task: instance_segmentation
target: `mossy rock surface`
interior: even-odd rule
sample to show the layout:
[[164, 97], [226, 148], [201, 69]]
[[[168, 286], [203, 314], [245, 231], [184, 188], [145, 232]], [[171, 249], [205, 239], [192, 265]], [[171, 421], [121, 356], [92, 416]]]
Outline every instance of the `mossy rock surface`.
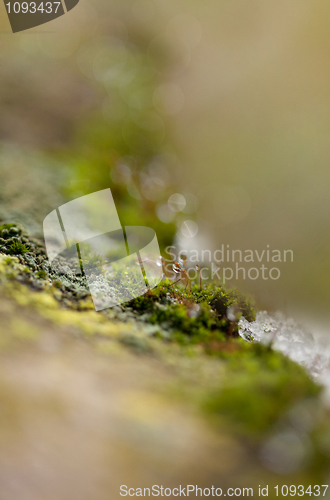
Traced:
[[[165, 484], [172, 488], [182, 483], [228, 487], [257, 487], [261, 478], [272, 487], [284, 481], [273, 469], [270, 458], [263, 460], [277, 435], [284, 433], [308, 441], [299, 460], [293, 457], [291, 461], [292, 470], [285, 478], [285, 484], [317, 484], [323, 481], [329, 464], [324, 449], [324, 441], [329, 434], [328, 416], [320, 400], [321, 388], [314, 383], [302, 368], [268, 346], [248, 343], [237, 337], [237, 323], [229, 320], [225, 312], [233, 306], [250, 321], [254, 318], [254, 307], [236, 291], [229, 292], [218, 286], [193, 287], [191, 292], [173, 288], [167, 281], [143, 296], [100, 313], [95, 312], [84, 276], [68, 276], [57, 273], [49, 267], [42, 242], [32, 239], [18, 227], [7, 222], [0, 227], [2, 246], [0, 257], [0, 308], [2, 312], [0, 351], [1, 360], [0, 395], [6, 410], [2, 417], [2, 439], [6, 449], [11, 449], [11, 469], [23, 486], [33, 492], [35, 498], [53, 498], [41, 492], [45, 478], [41, 469], [33, 469], [33, 460], [41, 462], [52, 470], [52, 479], [44, 484], [57, 492], [57, 498], [69, 499], [73, 489], [87, 499], [86, 490], [96, 488], [98, 498], [119, 498], [120, 484]], [[291, 415], [295, 411], [304, 411], [313, 406], [313, 423], [303, 434], [293, 426]], [[30, 485], [20, 468], [25, 468], [35, 484]], [[4, 474], [0, 473], [1, 481], [9, 491], [11, 487]], [[34, 448], [37, 441], [44, 451]]]

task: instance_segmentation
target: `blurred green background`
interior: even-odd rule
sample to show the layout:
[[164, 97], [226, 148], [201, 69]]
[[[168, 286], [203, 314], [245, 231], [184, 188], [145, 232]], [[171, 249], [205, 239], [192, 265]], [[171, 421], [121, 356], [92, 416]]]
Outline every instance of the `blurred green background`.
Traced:
[[[68, 14], [46, 25], [15, 35], [11, 33], [4, 6], [0, 5], [0, 141], [6, 154], [2, 156], [0, 169], [4, 169], [17, 149], [30, 166], [35, 151], [42, 152], [45, 172], [56, 164], [63, 182], [63, 196], [76, 197], [110, 185], [114, 192], [122, 222], [127, 225], [142, 222], [155, 228], [163, 247], [175, 238], [191, 248], [216, 249], [228, 244], [233, 249], [293, 249], [295, 262], [280, 264], [281, 278], [277, 281], [266, 280], [246, 281], [237, 284], [244, 290], [254, 294], [260, 307], [275, 309], [327, 325], [330, 270], [329, 192], [330, 169], [330, 4], [324, 1], [268, 0], [204, 2], [189, 0], [80, 0], [79, 4]], [[186, 219], [197, 222], [193, 227], [194, 238], [184, 239], [181, 230]], [[188, 204], [180, 211], [180, 198], [172, 198], [172, 210], [167, 201], [175, 193], [182, 194]], [[41, 208], [38, 214], [40, 221], [48, 214]]]

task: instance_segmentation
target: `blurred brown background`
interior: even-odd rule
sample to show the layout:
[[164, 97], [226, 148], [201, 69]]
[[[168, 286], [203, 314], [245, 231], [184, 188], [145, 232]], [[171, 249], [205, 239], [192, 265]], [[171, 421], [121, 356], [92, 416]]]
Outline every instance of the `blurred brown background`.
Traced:
[[[171, 157], [171, 172], [175, 192], [194, 194], [198, 203], [197, 213], [188, 217], [196, 220], [199, 230], [194, 244], [200, 248], [218, 248], [224, 243], [235, 249], [293, 249], [295, 262], [280, 265], [281, 277], [278, 281], [246, 281], [238, 285], [255, 295], [260, 306], [284, 311], [298, 316], [301, 310], [314, 321], [327, 321], [330, 271], [329, 192], [330, 169], [330, 7], [327, 1], [267, 0], [206, 2], [161, 0], [116, 1], [112, 0], [82, 0], [70, 13], [50, 23], [20, 34], [11, 34], [4, 6], [0, 4], [0, 110], [0, 141], [46, 152], [51, 156], [60, 154], [63, 161], [76, 155], [81, 161], [99, 148], [106, 148], [107, 137], [127, 136], [127, 117], [152, 135], [158, 147]], [[93, 145], [88, 148], [90, 137], [94, 134]]]

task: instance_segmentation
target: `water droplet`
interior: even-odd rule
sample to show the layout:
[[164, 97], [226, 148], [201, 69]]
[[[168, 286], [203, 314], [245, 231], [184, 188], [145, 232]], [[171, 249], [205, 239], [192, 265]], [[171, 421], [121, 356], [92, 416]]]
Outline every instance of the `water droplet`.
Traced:
[[168, 204], [164, 204], [157, 206], [156, 211], [156, 212], [158, 219], [165, 223], [169, 223], [172, 222], [175, 216], [175, 213], [169, 208]]
[[178, 212], [184, 209], [186, 205], [186, 200], [184, 196], [181, 194], [177, 193], [175, 194], [174, 194], [169, 197], [168, 204], [171, 210], [175, 211], [173, 212]]
[[188, 238], [192, 238], [196, 236], [198, 232], [198, 226], [196, 222], [191, 220], [187, 220], [183, 222], [181, 226], [181, 232], [184, 237]]

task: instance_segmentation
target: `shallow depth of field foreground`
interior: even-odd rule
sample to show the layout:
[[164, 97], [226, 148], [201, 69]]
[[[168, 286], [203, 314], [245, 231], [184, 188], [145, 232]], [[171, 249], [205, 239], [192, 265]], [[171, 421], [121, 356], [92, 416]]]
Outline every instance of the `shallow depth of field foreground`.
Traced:
[[[21, 33], [11, 34], [4, 9], [0, 10], [0, 500], [108, 500], [137, 496], [190, 496], [267, 498], [329, 496], [330, 460], [330, 351], [328, 291], [330, 277], [329, 174], [330, 53], [329, 8], [320, 0], [303, 4], [295, 0], [210, 3], [164, 0], [81, 0], [76, 7], [55, 21]], [[123, 232], [124, 251], [133, 227], [146, 226], [156, 233], [160, 254], [143, 260], [138, 251], [130, 263], [141, 275], [119, 265], [123, 253], [115, 246], [104, 255], [65, 236], [63, 220], [58, 225], [60, 236], [77, 256], [66, 250], [50, 264], [45, 245], [43, 220], [68, 202], [110, 188]], [[143, 294], [135, 292], [151, 271], [163, 278]], [[225, 256], [228, 249], [238, 256], [252, 255], [254, 260], [240, 259], [237, 280], [231, 252], [226, 262], [206, 256]], [[90, 291], [91, 281], [101, 305], [116, 299], [118, 305], [96, 311]], [[249, 269], [263, 266], [279, 269], [256, 278]], [[95, 210], [103, 224], [108, 214]]]

